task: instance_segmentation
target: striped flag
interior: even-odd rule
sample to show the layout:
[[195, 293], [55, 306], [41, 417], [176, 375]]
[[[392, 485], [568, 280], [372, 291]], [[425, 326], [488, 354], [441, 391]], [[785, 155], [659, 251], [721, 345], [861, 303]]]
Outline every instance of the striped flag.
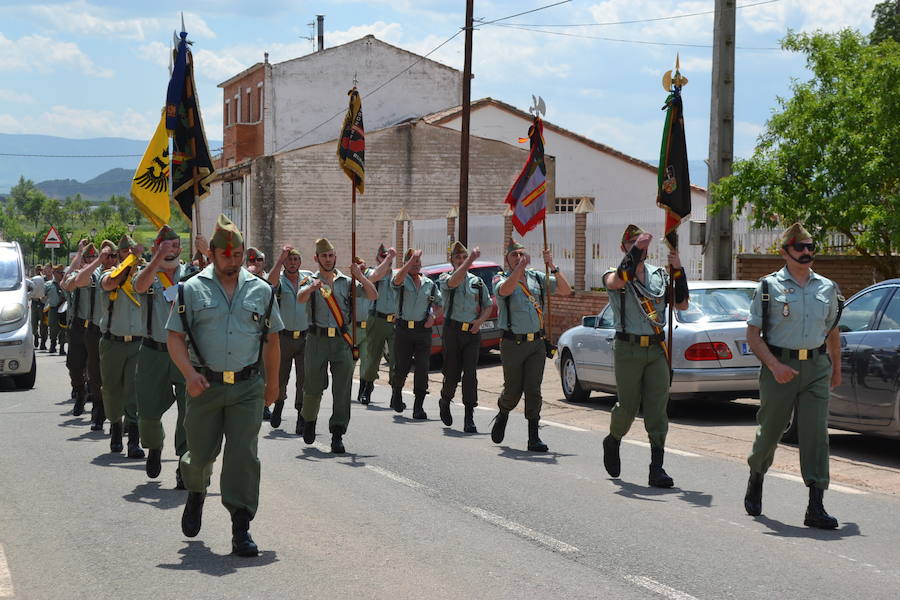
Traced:
[[543, 123], [539, 116], [535, 116], [533, 125], [529, 128], [530, 151], [526, 164], [509, 191], [505, 200], [513, 212], [512, 223], [518, 233], [523, 236], [529, 231], [533, 229], [544, 219], [546, 211], [546, 169], [544, 157]]
[[347, 93], [350, 97], [348, 110], [343, 123], [337, 153], [341, 167], [353, 183], [359, 193], [364, 194], [364, 170], [365, 137], [361, 104], [361, 100], [355, 87]]
[[[666, 211], [665, 226], [665, 238], [670, 248], [675, 249], [677, 245], [677, 227], [691, 214], [691, 191], [684, 125], [681, 87], [676, 85], [668, 97], [663, 109], [667, 111], [661, 146], [658, 170], [658, 186], [657, 205]], [[681, 77], [676, 70], [676, 79]]]

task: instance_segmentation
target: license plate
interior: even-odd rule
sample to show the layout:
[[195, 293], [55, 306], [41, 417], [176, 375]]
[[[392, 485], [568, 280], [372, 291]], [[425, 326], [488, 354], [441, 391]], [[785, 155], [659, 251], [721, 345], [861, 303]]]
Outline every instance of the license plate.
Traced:
[[492, 321], [485, 321], [481, 326], [481, 330], [489, 329], [493, 329], [494, 327], [494, 322]]
[[746, 356], [748, 355], [752, 355], [753, 353], [747, 341], [739, 340], [738, 345], [740, 349], [741, 354]]

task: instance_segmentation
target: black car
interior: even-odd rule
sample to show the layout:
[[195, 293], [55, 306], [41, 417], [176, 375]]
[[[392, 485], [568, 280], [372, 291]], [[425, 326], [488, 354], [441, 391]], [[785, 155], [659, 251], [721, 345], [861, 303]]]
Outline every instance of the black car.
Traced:
[[[900, 279], [890, 279], [871, 286], [857, 293], [847, 301], [838, 325], [840, 336], [842, 384], [832, 391], [829, 407], [829, 427], [900, 440]], [[785, 435], [785, 441], [796, 441], [796, 426], [793, 422]]]

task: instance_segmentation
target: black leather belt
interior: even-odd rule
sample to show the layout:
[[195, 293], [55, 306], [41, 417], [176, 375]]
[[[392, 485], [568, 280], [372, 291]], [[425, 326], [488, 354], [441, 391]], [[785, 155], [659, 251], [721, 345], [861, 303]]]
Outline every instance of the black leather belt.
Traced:
[[342, 334], [342, 329], [335, 327], [322, 327], [315, 325], [310, 325], [308, 331], [313, 334], [318, 336], [329, 337], [340, 337]]
[[83, 328], [87, 328], [91, 324], [90, 320], [81, 318], [75, 317], [73, 323], [75, 327]]
[[521, 334], [516, 334], [504, 329], [503, 338], [515, 341], [516, 343], [529, 342], [537, 340], [544, 340], [544, 331], [540, 330], [536, 332]]
[[803, 361], [813, 358], [821, 354], [827, 354], [827, 349], [826, 344], [823, 343], [820, 347], [811, 349], [791, 349], [775, 346], [771, 344], [767, 344], [769, 348], [775, 356], [783, 359], [787, 358], [796, 359]]
[[397, 329], [419, 329], [425, 327], [426, 320], [417, 321], [405, 320], [397, 320], [396, 325]]
[[103, 338], [111, 341], [122, 342], [139, 342], [143, 340], [143, 336], [117, 336], [112, 334], [108, 332], [103, 333]]
[[259, 373], [259, 369], [254, 365], [250, 365], [239, 371], [232, 371], [218, 372], [206, 367], [198, 369], [209, 382], [213, 383], [233, 384], [238, 381], [243, 381], [248, 380], [255, 376]]
[[449, 327], [449, 328], [465, 332], [469, 332], [471, 330], [472, 324], [471, 322], [462, 322], [454, 320], [447, 319], [445, 322], [445, 329]]
[[397, 315], [393, 313], [385, 313], [374, 311], [376, 316], [385, 320], [389, 323], [395, 322], [397, 318]]
[[366, 329], [367, 327], [367, 321], [358, 321], [357, 323], [357, 327], [361, 329]]
[[167, 347], [166, 343], [157, 342], [149, 337], [145, 337], [142, 341], [142, 346], [150, 348], [157, 351], [163, 352], [167, 352]]
[[660, 334], [644, 335], [629, 334], [624, 332], [617, 332], [615, 334], [615, 339], [620, 340], [627, 341], [639, 344], [642, 347], [648, 347], [652, 344], [660, 343], [665, 340], [665, 335], [661, 333]]
[[282, 336], [287, 337], [293, 339], [300, 339], [306, 335], [308, 330], [304, 330], [300, 331], [283, 329], [279, 332]]

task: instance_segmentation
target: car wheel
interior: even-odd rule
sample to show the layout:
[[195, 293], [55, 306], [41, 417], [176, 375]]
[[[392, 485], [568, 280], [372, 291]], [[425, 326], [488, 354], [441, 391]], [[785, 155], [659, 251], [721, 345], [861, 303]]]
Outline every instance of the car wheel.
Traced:
[[36, 379], [36, 360], [33, 353], [32, 360], [32, 365], [31, 369], [27, 374], [15, 375], [12, 378], [16, 388], [22, 390], [33, 389]]
[[576, 366], [572, 355], [567, 351], [565, 351], [562, 360], [561, 376], [562, 386], [565, 398], [571, 402], [583, 402], [589, 398], [590, 392], [582, 387], [577, 375]]
[[799, 440], [796, 405], [793, 411], [788, 424], [782, 436], [781, 441], [784, 443], [798, 443]]

